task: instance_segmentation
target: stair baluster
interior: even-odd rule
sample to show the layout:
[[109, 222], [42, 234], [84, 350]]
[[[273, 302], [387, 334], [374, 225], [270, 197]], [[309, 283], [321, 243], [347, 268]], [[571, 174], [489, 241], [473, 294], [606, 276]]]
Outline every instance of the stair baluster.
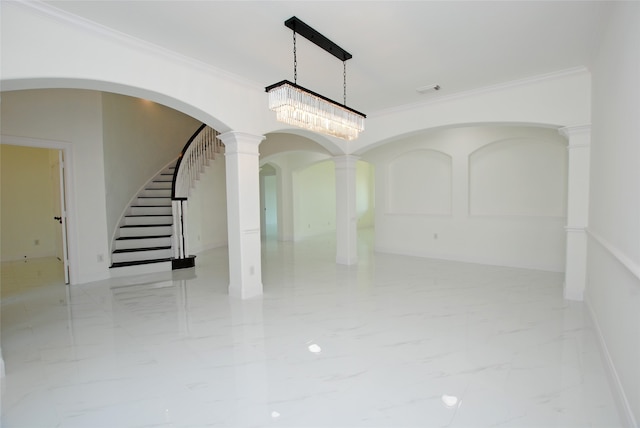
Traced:
[[173, 238], [174, 258], [172, 262], [173, 269], [195, 266], [195, 257], [189, 254], [187, 226], [187, 203], [189, 192], [204, 171], [210, 160], [214, 159], [217, 154], [221, 152], [223, 145], [218, 138], [219, 132], [203, 124], [185, 145], [177, 162], [172, 183], [172, 209], [174, 217], [173, 228]]

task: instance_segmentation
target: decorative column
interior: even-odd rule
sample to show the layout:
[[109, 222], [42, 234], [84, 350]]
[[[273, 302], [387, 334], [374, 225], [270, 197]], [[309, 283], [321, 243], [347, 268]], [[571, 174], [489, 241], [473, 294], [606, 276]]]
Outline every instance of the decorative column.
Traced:
[[335, 167], [336, 189], [336, 243], [337, 249], [336, 262], [339, 264], [350, 265], [357, 264], [358, 259], [357, 252], [357, 223], [356, 200], [356, 163], [359, 158], [352, 155], [334, 156]]
[[229, 274], [230, 278], [229, 295], [244, 299], [262, 295], [263, 289], [261, 278], [260, 202], [259, 175], [259, 154], [258, 147], [265, 137], [239, 132], [228, 132], [218, 136], [225, 146], [226, 184], [227, 194], [228, 247], [229, 251]]
[[590, 125], [567, 127], [559, 129], [560, 134], [568, 138], [568, 178], [566, 242], [566, 252], [564, 298], [570, 300], [582, 300], [586, 283], [587, 235], [589, 200], [590, 145]]

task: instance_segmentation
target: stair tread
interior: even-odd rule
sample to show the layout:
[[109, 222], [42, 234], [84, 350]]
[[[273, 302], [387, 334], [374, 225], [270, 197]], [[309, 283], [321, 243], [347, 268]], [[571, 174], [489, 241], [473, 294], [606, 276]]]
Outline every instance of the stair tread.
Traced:
[[121, 237], [115, 239], [117, 240], [125, 240], [144, 239], [164, 238], [171, 238], [171, 235], [154, 235], [152, 236], [141, 236], [125, 237]]
[[114, 263], [109, 267], [112, 268], [131, 266], [139, 265], [156, 263], [169, 262], [171, 261], [171, 258], [159, 258], [161, 259], [142, 260], [136, 261], [118, 262]]
[[171, 249], [171, 246], [164, 246], [160, 247], [150, 247], [140, 248], [124, 249], [114, 250], [113, 253], [123, 253], [140, 252], [145, 251], [164, 250]]

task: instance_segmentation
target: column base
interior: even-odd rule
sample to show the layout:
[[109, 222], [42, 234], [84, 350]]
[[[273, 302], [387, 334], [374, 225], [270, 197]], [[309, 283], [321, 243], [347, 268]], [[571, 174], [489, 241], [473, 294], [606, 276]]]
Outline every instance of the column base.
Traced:
[[263, 286], [261, 282], [250, 284], [230, 284], [228, 289], [230, 297], [241, 299], [249, 299], [263, 295]]
[[351, 266], [351, 265], [355, 265], [359, 262], [358, 261], [357, 257], [355, 257], [337, 256], [336, 259], [336, 263], [339, 264]]
[[563, 294], [565, 299], [570, 300], [582, 301], [586, 284], [587, 237], [585, 229], [581, 227], [575, 227], [573, 228], [567, 227], [565, 279]]

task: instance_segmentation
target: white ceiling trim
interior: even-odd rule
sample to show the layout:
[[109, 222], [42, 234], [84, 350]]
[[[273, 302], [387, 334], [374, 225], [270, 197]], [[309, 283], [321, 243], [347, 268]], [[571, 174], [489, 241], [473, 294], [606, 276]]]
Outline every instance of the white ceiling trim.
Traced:
[[525, 86], [534, 83], [556, 79], [562, 77], [589, 72], [588, 67], [580, 66], [549, 73], [542, 74], [487, 86], [442, 96], [419, 102], [397, 106], [368, 113], [366, 117], [379, 117], [421, 108], [429, 105], [433, 105], [454, 100], [483, 94], [505, 89], [521, 86]]
[[111, 41], [117, 41], [128, 47], [144, 51], [146, 53], [158, 56], [160, 58], [182, 63], [189, 67], [193, 67], [221, 78], [231, 80], [250, 89], [263, 91], [265, 86], [256, 82], [219, 68], [212, 65], [139, 38], [130, 35], [79, 16], [46, 4], [39, 0], [29, 1], [19, 0], [14, 3], [33, 9], [40, 13], [64, 23], [70, 24], [96, 35], [106, 38]]

